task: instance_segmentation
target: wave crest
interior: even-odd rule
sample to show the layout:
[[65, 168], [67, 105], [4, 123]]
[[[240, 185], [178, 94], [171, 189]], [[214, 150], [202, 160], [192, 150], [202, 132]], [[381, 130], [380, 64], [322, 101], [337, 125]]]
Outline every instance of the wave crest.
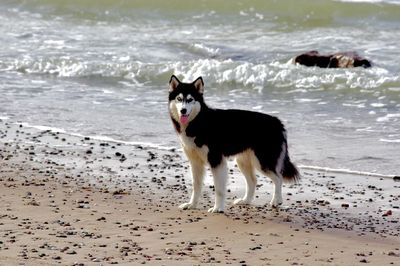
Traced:
[[201, 75], [210, 85], [228, 85], [235, 84], [255, 88], [262, 88], [269, 87], [307, 89], [332, 87], [336, 89], [350, 88], [355, 89], [372, 89], [381, 87], [386, 88], [400, 87], [400, 77], [395, 75], [380, 67], [374, 67], [370, 69], [330, 69], [310, 68], [294, 65], [289, 62], [285, 63], [278, 62], [264, 63], [259, 64], [234, 60], [202, 59], [184, 62], [144, 63], [139, 61], [109, 62], [94, 62], [81, 61], [67, 58], [61, 59], [42, 59], [36, 60], [28, 58], [0, 64], [0, 71], [14, 71], [31, 74], [55, 75], [61, 77], [99, 77], [125, 79], [134, 81], [138, 85], [143, 84], [164, 85], [172, 73], [187, 81], [192, 81]]

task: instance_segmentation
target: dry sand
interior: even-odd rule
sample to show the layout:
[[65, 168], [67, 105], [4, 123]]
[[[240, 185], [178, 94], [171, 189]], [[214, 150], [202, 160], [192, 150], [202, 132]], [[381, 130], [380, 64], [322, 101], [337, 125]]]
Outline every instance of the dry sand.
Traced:
[[0, 265], [106, 265], [110, 264], [191, 265], [209, 264], [258, 265], [400, 265], [400, 242], [399, 199], [400, 183], [390, 179], [302, 171], [303, 181], [296, 185], [285, 185], [284, 194], [285, 206], [276, 211], [265, 205], [271, 198], [271, 183], [266, 179], [260, 177], [255, 203], [249, 206], [232, 206], [233, 199], [242, 196], [244, 191], [242, 177], [233, 164], [228, 194], [228, 206], [225, 214], [210, 214], [206, 211], [212, 203], [213, 191], [210, 182], [205, 185], [202, 202], [199, 210], [181, 211], [176, 207], [188, 199], [191, 185], [187, 162], [179, 150], [163, 150], [136, 145], [129, 145], [107, 142], [24, 127], [5, 121], [0, 121]]

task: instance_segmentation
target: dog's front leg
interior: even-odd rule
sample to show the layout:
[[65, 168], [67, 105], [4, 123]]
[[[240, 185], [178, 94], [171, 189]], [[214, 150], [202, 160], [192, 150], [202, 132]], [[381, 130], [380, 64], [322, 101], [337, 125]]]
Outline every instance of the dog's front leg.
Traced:
[[188, 156], [190, 164], [192, 176], [192, 187], [193, 185], [191, 197], [189, 202], [181, 204], [179, 207], [181, 209], [195, 209], [197, 206], [201, 193], [203, 182], [204, 175], [205, 171], [205, 166], [203, 162], [194, 156], [187, 153], [186, 153]]
[[212, 166], [211, 170], [213, 175], [215, 191], [215, 202], [214, 207], [210, 208], [208, 212], [216, 213], [220, 213], [224, 212], [225, 203], [226, 185], [228, 174], [227, 167], [227, 163], [225, 159], [223, 158], [220, 163], [216, 166], [214, 167]]

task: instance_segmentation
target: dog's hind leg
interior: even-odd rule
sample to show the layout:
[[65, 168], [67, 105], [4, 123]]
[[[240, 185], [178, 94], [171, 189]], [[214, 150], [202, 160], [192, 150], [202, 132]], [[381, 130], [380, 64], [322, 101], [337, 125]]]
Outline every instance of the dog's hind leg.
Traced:
[[245, 194], [243, 198], [236, 199], [234, 202], [235, 206], [237, 204], [249, 204], [253, 200], [257, 181], [255, 174], [253, 163], [252, 163], [250, 155], [246, 153], [237, 156], [236, 161], [239, 168], [242, 173], [245, 177], [246, 181], [246, 190]]
[[275, 208], [282, 204], [283, 200], [282, 199], [282, 189], [283, 177], [279, 174], [277, 174], [271, 171], [267, 172], [269, 173], [266, 173], [270, 178], [272, 181], [274, 185], [274, 191], [272, 199], [270, 203], [271, 206]]
[[205, 171], [205, 165], [203, 161], [197, 156], [189, 152], [185, 151], [189, 159], [192, 175], [192, 187], [193, 185], [191, 197], [189, 202], [181, 204], [179, 208], [184, 210], [189, 209], [195, 209], [197, 206], [201, 193], [203, 182]]
[[214, 207], [210, 208], [207, 212], [218, 213], [222, 213], [224, 210], [225, 204], [226, 184], [228, 176], [227, 163], [225, 158], [222, 158], [221, 162], [216, 166], [214, 168], [212, 165], [211, 170], [213, 175], [215, 191], [215, 202]]

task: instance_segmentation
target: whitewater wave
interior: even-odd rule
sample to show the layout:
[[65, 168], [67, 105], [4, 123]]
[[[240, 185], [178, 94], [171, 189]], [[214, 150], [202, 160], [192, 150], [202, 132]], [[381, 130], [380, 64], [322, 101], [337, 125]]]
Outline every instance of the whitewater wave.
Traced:
[[61, 77], [108, 77], [129, 80], [138, 85], [151, 83], [155, 85], [164, 85], [170, 74], [174, 74], [186, 81], [191, 81], [202, 75], [209, 84], [220, 85], [233, 83], [250, 87], [257, 89], [272, 86], [280, 88], [318, 88], [332, 86], [337, 89], [345, 88], [372, 89], [381, 87], [386, 88], [400, 87], [400, 77], [382, 68], [376, 67], [369, 69], [329, 69], [309, 68], [276, 61], [268, 63], [254, 63], [242, 61], [210, 59], [202, 59], [184, 62], [144, 63], [139, 61], [95, 62], [51, 58], [34, 60], [29, 58], [0, 63], [0, 71], [14, 71], [31, 74], [54, 75]]

